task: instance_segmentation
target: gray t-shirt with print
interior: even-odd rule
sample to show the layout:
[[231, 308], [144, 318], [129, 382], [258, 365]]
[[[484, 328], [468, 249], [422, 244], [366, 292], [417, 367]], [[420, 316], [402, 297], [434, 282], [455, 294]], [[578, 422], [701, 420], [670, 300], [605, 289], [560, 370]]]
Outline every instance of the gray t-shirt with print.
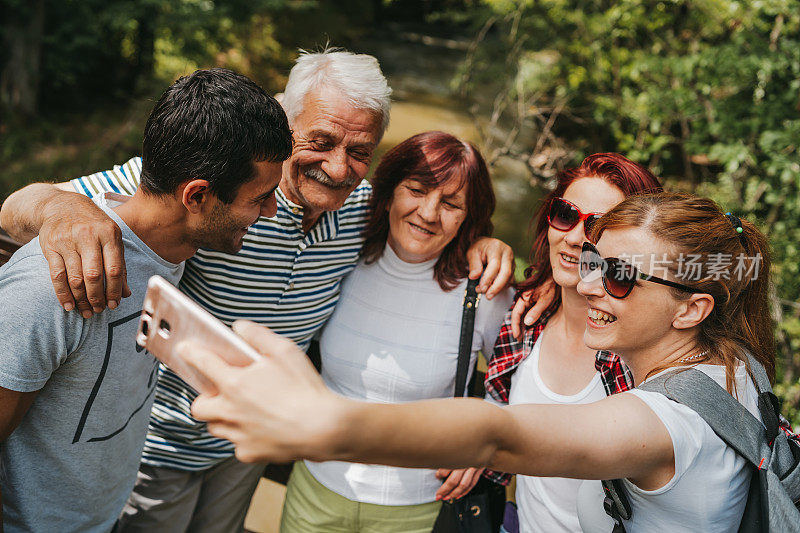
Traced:
[[107, 194], [94, 200], [122, 228], [128, 282], [132, 295], [117, 307], [84, 320], [77, 312], [64, 312], [55, 296], [47, 266], [37, 238], [21, 248], [0, 271], [0, 387], [21, 392], [40, 391], [15, 431], [0, 446], [0, 484], [3, 506], [3, 522], [6, 533], [19, 531], [34, 532], [108, 532], [112, 528], [134, 484], [152, 406], [157, 374], [157, 361], [134, 342], [148, 279], [157, 273], [176, 285], [183, 271], [183, 264], [170, 264], [149, 249], [111, 209], [125, 198]]

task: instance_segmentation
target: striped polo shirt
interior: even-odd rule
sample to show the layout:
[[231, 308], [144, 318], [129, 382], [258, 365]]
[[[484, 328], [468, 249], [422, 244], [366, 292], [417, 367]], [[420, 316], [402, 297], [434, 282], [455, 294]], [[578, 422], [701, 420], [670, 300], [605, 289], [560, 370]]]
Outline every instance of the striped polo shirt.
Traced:
[[[229, 325], [236, 319], [247, 319], [267, 326], [297, 343], [303, 349], [307, 348], [313, 336], [331, 315], [339, 297], [341, 279], [355, 267], [363, 241], [362, 232], [366, 219], [372, 187], [364, 180], [337, 211], [324, 213], [308, 234], [302, 230], [303, 208], [291, 202], [277, 189], [277, 215], [273, 218], [261, 218], [249, 228], [242, 248], [236, 255], [200, 249], [186, 264], [179, 288], [213, 315]], [[209, 435], [204, 424], [190, 417], [190, 406], [197, 393], [162, 364], [147, 437], [141, 462], [153, 466], [193, 471], [204, 470], [234, 454], [233, 443]], [[141, 157], [135, 157], [113, 169], [72, 180], [73, 189], [90, 197], [107, 190], [132, 195], [138, 186], [141, 169]]]

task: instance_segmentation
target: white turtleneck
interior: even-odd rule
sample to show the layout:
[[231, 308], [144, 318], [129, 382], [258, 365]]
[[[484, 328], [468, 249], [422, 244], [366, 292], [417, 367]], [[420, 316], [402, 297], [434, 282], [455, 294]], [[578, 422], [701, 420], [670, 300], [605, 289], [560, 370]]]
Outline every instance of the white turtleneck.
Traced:
[[[320, 341], [323, 379], [334, 392], [350, 398], [372, 402], [395, 403], [453, 396], [465, 280], [450, 292], [443, 291], [433, 277], [434, 260], [412, 264], [400, 260], [387, 245], [381, 258], [370, 266], [360, 262], [354, 271], [343, 281], [340, 299], [332, 316], [324, 328]], [[306, 461], [309, 470], [318, 481], [331, 490], [354, 501], [384, 505], [411, 505], [432, 502], [441, 483], [434, 475], [434, 470], [414, 469], [336, 462], [317, 463]], [[488, 353], [492, 350], [504, 315], [511, 304], [513, 293], [509, 288], [491, 300], [481, 298], [477, 309], [472, 347], [472, 369], [479, 350]]]

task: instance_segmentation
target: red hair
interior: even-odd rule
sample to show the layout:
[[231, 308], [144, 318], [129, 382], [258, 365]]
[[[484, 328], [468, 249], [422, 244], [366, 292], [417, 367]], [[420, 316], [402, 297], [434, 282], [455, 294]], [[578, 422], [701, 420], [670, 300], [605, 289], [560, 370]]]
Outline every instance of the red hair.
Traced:
[[[567, 188], [575, 181], [582, 178], [594, 177], [603, 179], [615, 186], [627, 197], [636, 194], [648, 192], [662, 192], [663, 188], [656, 176], [643, 166], [626, 158], [618, 153], [598, 153], [586, 157], [579, 167], [566, 169], [558, 173], [556, 186], [542, 201], [533, 219], [535, 226], [535, 237], [530, 256], [531, 265], [525, 270], [526, 279], [517, 286], [518, 294], [536, 288], [546, 281], [552, 278], [552, 269], [549, 256], [548, 229], [547, 217], [552, 199], [563, 196]], [[560, 294], [557, 290], [557, 296], [546, 312], [554, 312], [560, 304]]]
[[493, 227], [491, 219], [495, 206], [495, 199], [487, 167], [478, 149], [473, 145], [441, 131], [431, 131], [412, 136], [396, 146], [383, 156], [371, 181], [373, 192], [370, 204], [370, 215], [364, 231], [365, 241], [361, 252], [367, 263], [375, 262], [383, 253], [389, 232], [389, 220], [388, 211], [396, 188], [404, 179], [412, 177], [428, 188], [439, 187], [457, 179], [461, 187], [466, 187], [466, 216], [456, 235], [445, 247], [434, 268], [434, 277], [443, 290], [452, 290], [468, 273], [467, 250], [479, 237], [492, 235]]

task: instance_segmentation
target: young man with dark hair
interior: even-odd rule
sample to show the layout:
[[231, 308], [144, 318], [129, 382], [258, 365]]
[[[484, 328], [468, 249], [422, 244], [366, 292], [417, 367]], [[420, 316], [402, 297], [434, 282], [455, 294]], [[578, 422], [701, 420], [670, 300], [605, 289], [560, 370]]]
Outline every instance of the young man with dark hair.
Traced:
[[63, 310], [53, 291], [48, 266], [36, 238], [23, 247], [0, 270], [0, 340], [3, 345], [0, 355], [0, 481], [5, 531], [58, 531], [107, 532], [111, 530], [134, 484], [154, 398], [158, 364], [152, 356], [134, 344], [135, 333], [148, 278], [156, 273], [177, 284], [183, 272], [183, 263], [200, 247], [234, 253], [241, 249], [248, 227], [262, 217], [274, 216], [277, 207], [274, 192], [280, 182], [282, 163], [291, 153], [291, 135], [285, 114], [278, 103], [248, 78], [224, 69], [200, 70], [175, 82], [160, 98], [150, 116], [144, 133], [142, 186], [130, 197], [108, 192], [93, 199], [122, 236], [128, 283], [133, 295], [112, 308], [88, 318]]

